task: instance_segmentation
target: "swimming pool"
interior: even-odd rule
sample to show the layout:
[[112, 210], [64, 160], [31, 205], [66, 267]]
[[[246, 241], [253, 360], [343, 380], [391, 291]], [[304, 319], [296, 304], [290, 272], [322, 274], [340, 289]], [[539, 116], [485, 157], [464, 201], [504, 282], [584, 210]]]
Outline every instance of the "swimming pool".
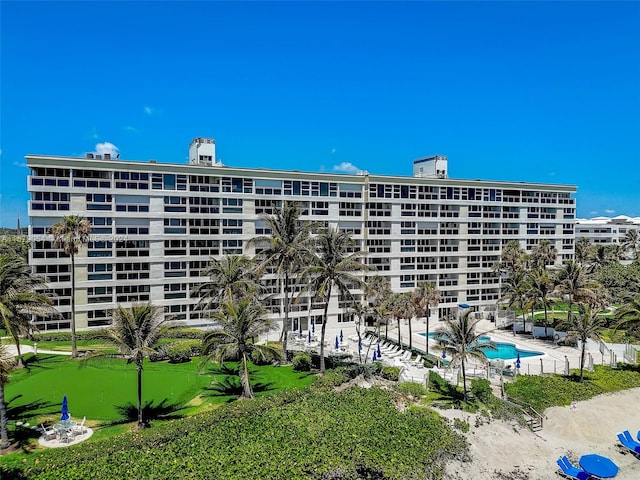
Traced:
[[[518, 349], [513, 343], [494, 342], [498, 350], [488, 349], [483, 349], [487, 358], [492, 360], [494, 359], [511, 360], [516, 359], [519, 353], [521, 359], [523, 358], [543, 355], [543, 352], [533, 351]], [[491, 341], [491, 337], [486, 336], [479, 337], [480, 342], [486, 342]], [[435, 332], [429, 332], [429, 338], [434, 338], [436, 334]], [[422, 332], [420, 335], [425, 336]]]

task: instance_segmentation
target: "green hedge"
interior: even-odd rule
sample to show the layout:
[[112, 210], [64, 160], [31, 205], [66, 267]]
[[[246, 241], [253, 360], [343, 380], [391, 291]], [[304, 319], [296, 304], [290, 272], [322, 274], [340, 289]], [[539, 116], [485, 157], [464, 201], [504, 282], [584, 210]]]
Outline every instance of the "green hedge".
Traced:
[[61, 449], [40, 450], [23, 457], [25, 461], [7, 462], [1, 468], [2, 478], [18, 478], [63, 480], [93, 478], [104, 480], [128, 478], [145, 479], [172, 479], [176, 478], [242, 480], [263, 479], [362, 479], [397, 480], [415, 478], [443, 479], [445, 463], [450, 459], [465, 457], [468, 447], [462, 436], [452, 430], [447, 421], [428, 408], [414, 408], [401, 412], [394, 405], [394, 392], [375, 388], [365, 389], [353, 387], [341, 392], [316, 392], [311, 389], [287, 391], [274, 396], [230, 404], [210, 412], [171, 422], [146, 430]]
[[558, 375], [546, 376], [537, 376], [519, 375], [515, 382], [505, 384], [505, 391], [509, 397], [522, 402], [528, 403], [540, 412], [552, 406], [564, 406], [569, 405], [574, 401], [586, 400], [600, 394], [613, 392], [636, 387], [640, 387], [640, 372], [637, 366], [622, 366], [618, 370], [603, 366], [594, 366], [594, 372], [584, 371], [584, 382], [579, 382], [579, 371], [573, 371], [570, 377]]

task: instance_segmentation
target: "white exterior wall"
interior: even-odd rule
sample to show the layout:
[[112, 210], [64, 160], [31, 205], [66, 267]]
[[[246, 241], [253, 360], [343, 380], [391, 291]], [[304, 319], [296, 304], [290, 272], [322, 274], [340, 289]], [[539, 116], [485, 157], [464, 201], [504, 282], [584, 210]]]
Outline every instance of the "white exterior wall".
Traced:
[[[65, 157], [27, 156], [33, 174], [27, 178], [31, 199], [29, 206], [30, 225], [36, 236], [71, 212], [67, 209], [46, 210], [45, 204], [56, 203], [41, 195], [69, 195], [69, 200], [57, 202], [88, 218], [108, 218], [112, 240], [111, 247], [89, 249], [89, 255], [77, 258], [78, 267], [89, 274], [78, 285], [87, 292], [86, 302], [77, 305], [78, 311], [87, 315], [87, 326], [99, 325], [106, 311], [130, 299], [149, 300], [166, 308], [168, 315], [200, 324], [199, 313], [193, 309], [198, 299], [189, 297], [193, 286], [207, 279], [194, 275], [210, 258], [209, 249], [217, 257], [237, 250], [250, 257], [255, 252], [246, 243], [255, 236], [255, 224], [265, 201], [299, 201], [310, 211], [303, 219], [327, 222], [331, 225], [360, 230], [353, 237], [368, 254], [364, 260], [373, 267], [389, 268], [378, 273], [389, 277], [394, 291], [410, 291], [426, 279], [434, 279], [443, 296], [440, 315], [464, 302], [481, 309], [493, 306], [499, 297], [499, 284], [490, 267], [499, 260], [501, 245], [515, 239], [529, 251], [542, 237], [551, 240], [559, 252], [558, 263], [573, 256], [574, 186], [367, 175], [362, 176], [230, 168], [224, 167], [78, 159]], [[34, 243], [30, 259], [35, 269], [63, 267], [69, 259], [45, 256], [55, 252], [50, 245]], [[89, 209], [87, 195], [108, 195], [107, 210]], [[101, 176], [101, 187], [76, 186], [78, 175]], [[531, 225], [555, 225], [550, 235], [528, 234]], [[313, 202], [327, 202], [328, 215], [312, 215]], [[97, 279], [87, 268], [109, 268], [111, 278]], [[356, 204], [360, 209], [360, 216], [347, 215], [341, 204]], [[121, 177], [145, 174], [147, 181], [137, 180], [135, 189]], [[308, 189], [287, 193], [285, 186], [307, 182]], [[336, 299], [331, 304], [329, 321], [335, 321], [339, 312]], [[68, 282], [55, 280], [49, 286], [59, 290], [68, 286]], [[65, 327], [57, 320], [50, 320], [45, 328]], [[174, 184], [162, 181], [165, 174], [176, 175]], [[204, 185], [195, 180], [202, 177], [211, 177], [213, 183]], [[292, 312], [292, 317], [307, 318], [308, 311]], [[381, 229], [366, 227], [368, 222], [381, 222]], [[60, 303], [59, 310], [68, 316], [70, 307]], [[146, 247], [132, 246], [127, 242], [149, 242]], [[421, 240], [433, 242], [436, 251], [430, 251], [431, 245], [420, 245]], [[518, 218], [509, 218], [505, 212], [511, 207]], [[516, 225], [515, 233], [504, 233], [508, 225]], [[195, 223], [218, 221], [218, 225], [202, 226]], [[382, 245], [367, 246], [367, 240], [381, 241]], [[536, 209], [549, 208], [544, 219]], [[186, 179], [178, 190], [178, 177], [182, 174]], [[165, 205], [165, 197], [182, 203]], [[165, 225], [165, 221], [185, 222], [177, 226]], [[196, 247], [202, 241], [211, 242], [210, 247]], [[202, 191], [214, 185], [218, 185], [218, 191]], [[322, 315], [322, 309], [312, 309], [312, 315]], [[433, 229], [434, 233], [419, 233], [422, 228]], [[95, 292], [102, 288], [110, 289], [103, 295]], [[179, 232], [169, 233], [166, 228], [178, 228]], [[142, 206], [149, 211], [129, 211]], [[177, 213], [166, 209], [185, 208]], [[242, 227], [232, 225], [241, 219]], [[214, 209], [204, 214], [201, 208]], [[242, 200], [242, 206], [231, 204]], [[389, 216], [376, 215], [389, 211]]]

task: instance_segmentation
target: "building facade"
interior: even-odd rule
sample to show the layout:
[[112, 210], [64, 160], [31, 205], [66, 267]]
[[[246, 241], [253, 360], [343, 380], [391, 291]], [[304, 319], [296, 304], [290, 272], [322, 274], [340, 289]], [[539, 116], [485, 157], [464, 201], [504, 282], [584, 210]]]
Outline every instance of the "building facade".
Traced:
[[[559, 252], [558, 263], [574, 256], [575, 186], [449, 179], [446, 173], [446, 157], [437, 156], [416, 160], [413, 177], [312, 173], [224, 167], [215, 164], [215, 142], [197, 138], [190, 146], [190, 163], [184, 165], [99, 158], [77, 158], [36, 155], [27, 155], [31, 244], [30, 260], [36, 272], [46, 276], [62, 317], [37, 320], [41, 329], [68, 328], [70, 320], [70, 262], [61, 250], [53, 248], [50, 227], [68, 214], [84, 215], [93, 225], [92, 241], [76, 256], [76, 320], [78, 329], [109, 324], [109, 312], [118, 304], [150, 301], [164, 308], [169, 317], [195, 325], [207, 324], [206, 313], [200, 310], [190, 291], [207, 279], [200, 275], [211, 257], [233, 254], [255, 255], [250, 239], [270, 233], [259, 215], [272, 213], [285, 201], [296, 201], [302, 206], [303, 220], [311, 220], [350, 232], [372, 270], [389, 277], [394, 291], [412, 291], [419, 283], [434, 282], [443, 298], [434, 315], [441, 317], [463, 302], [480, 310], [494, 308], [499, 296], [499, 279], [491, 268], [500, 258], [502, 245], [516, 239], [527, 252], [542, 239], [549, 239]], [[292, 307], [293, 328], [307, 328], [309, 317], [321, 321], [322, 306], [305, 296]], [[281, 294], [275, 276], [264, 280], [270, 292], [275, 294], [268, 306], [275, 318], [281, 318]], [[330, 306], [330, 321], [350, 321], [343, 299], [335, 297]]]
[[575, 230], [576, 240], [583, 238], [587, 238], [591, 243], [608, 245], [615, 244], [622, 244], [624, 236], [631, 230], [640, 230], [640, 217], [635, 218], [621, 215], [613, 218], [607, 217], [596, 217], [588, 219], [576, 219], [576, 226]]

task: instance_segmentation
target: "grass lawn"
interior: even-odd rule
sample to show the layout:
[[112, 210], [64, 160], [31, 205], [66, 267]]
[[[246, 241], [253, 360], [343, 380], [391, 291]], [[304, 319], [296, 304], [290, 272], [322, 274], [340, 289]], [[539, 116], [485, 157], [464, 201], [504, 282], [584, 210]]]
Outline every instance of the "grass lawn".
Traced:
[[[103, 423], [122, 421], [123, 417], [116, 408], [130, 403], [137, 405], [136, 367], [123, 360], [107, 358], [91, 360], [85, 363], [65, 356], [40, 354], [35, 357], [29, 353], [25, 357], [27, 368], [13, 371], [10, 382], [5, 386], [5, 399], [8, 403], [10, 419], [39, 423], [44, 418], [57, 419], [63, 395], [67, 395], [72, 418], [87, 417], [88, 421]], [[238, 397], [231, 390], [213, 391], [205, 389], [214, 381], [225, 383], [234, 382], [233, 375], [217, 366], [211, 366], [201, 372], [199, 358], [187, 363], [171, 364], [164, 362], [145, 362], [143, 374], [143, 404], [150, 400], [156, 406], [163, 401], [174, 410], [192, 401], [191, 407], [180, 413], [188, 415], [213, 405], [227, 402]], [[312, 375], [293, 372], [291, 367], [253, 366], [252, 370], [252, 382], [259, 385], [257, 394], [262, 395], [284, 389], [309, 385], [313, 379]], [[235, 367], [230, 362], [227, 367]]]

